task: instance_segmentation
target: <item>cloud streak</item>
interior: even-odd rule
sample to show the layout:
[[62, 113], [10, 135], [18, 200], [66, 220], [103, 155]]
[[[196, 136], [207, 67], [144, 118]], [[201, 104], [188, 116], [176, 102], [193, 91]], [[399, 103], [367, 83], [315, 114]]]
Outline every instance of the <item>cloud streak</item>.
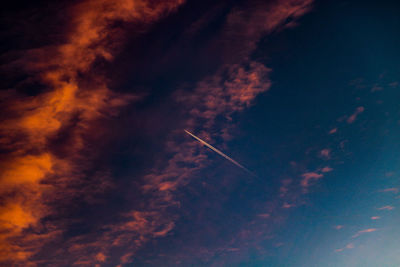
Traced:
[[186, 130], [184, 130], [185, 132], [197, 140], [202, 144], [206, 146], [218, 154], [234, 164], [235, 165], [244, 170], [248, 173], [254, 176], [256, 176], [255, 174], [246, 168], [242, 165], [225, 154], [221, 151], [212, 146], [198, 137]]

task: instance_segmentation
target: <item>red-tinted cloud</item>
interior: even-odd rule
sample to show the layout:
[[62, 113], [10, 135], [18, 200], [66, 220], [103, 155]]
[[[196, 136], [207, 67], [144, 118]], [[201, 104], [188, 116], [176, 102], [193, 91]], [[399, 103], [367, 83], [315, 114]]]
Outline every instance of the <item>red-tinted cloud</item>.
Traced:
[[[183, 1], [165, 1], [157, 3], [150, 1], [117, 1], [102, 0], [98, 1], [85, 1], [73, 6], [67, 11], [72, 19], [64, 35], [65, 42], [26, 51], [21, 58], [9, 64], [23, 69], [26, 75], [40, 81], [47, 91], [34, 96], [17, 95], [16, 99], [9, 99], [5, 109], [8, 114], [7, 119], [0, 124], [0, 147], [9, 153], [1, 162], [0, 184], [2, 199], [0, 210], [0, 262], [28, 264], [28, 259], [40, 249], [42, 245], [59, 235], [62, 230], [51, 224], [44, 224], [42, 219], [54, 212], [48, 204], [52, 199], [77, 193], [64, 191], [69, 183], [73, 183], [82, 176], [81, 170], [87, 167], [76, 163], [77, 158], [82, 162], [83, 158], [78, 156], [85, 148], [85, 136], [91, 135], [94, 129], [93, 122], [114, 114], [116, 109], [135, 99], [135, 96], [121, 96], [114, 93], [107, 87], [106, 78], [90, 71], [96, 61], [110, 61], [120, 45], [109, 40], [117, 38], [120, 33], [113, 26], [114, 22], [129, 21], [145, 23], [153, 22], [179, 6]], [[66, 152], [62, 157], [55, 151], [52, 141], [68, 130], [68, 143], [58, 142], [54, 145]], [[106, 259], [100, 254], [96, 256], [100, 260]]]

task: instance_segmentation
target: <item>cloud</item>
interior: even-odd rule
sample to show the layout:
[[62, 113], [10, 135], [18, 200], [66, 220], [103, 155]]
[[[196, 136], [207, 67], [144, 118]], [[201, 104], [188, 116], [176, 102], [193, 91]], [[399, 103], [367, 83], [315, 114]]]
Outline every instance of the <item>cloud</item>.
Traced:
[[331, 151], [330, 149], [322, 149], [320, 152], [320, 154], [323, 158], [328, 159], [330, 159], [330, 155]]
[[[71, 237], [63, 236], [70, 222], [64, 218], [57, 221], [51, 218], [58, 218], [58, 204], [67, 206], [69, 200], [80, 197], [90, 199], [91, 195], [112, 187], [112, 177], [105, 173], [88, 177], [94, 162], [95, 148], [89, 148], [88, 141], [95, 147], [104, 140], [94, 138], [105, 128], [100, 122], [117, 114], [122, 107], [142, 98], [137, 95], [123, 95], [113, 92], [108, 86], [108, 77], [102, 74], [101, 66], [113, 60], [121, 48], [124, 32], [117, 26], [124, 23], [148, 25], [176, 10], [185, 1], [101, 0], [97, 1], [82, 1], [69, 7], [65, 12], [72, 19], [61, 34], [63, 40], [43, 47], [25, 51], [21, 57], [9, 65], [24, 70], [25, 74], [39, 81], [44, 90], [34, 96], [20, 95], [8, 102], [6, 109], [9, 116], [0, 127], [0, 144], [2, 149], [10, 152], [1, 163], [0, 190], [3, 196], [0, 210], [0, 262], [23, 265], [34, 262], [30, 259], [50, 244], [62, 241], [62, 248], [45, 250], [48, 258], [40, 258], [42, 264], [47, 260], [60, 261], [64, 266], [81, 265], [94, 266], [106, 263], [126, 264], [145, 243], [152, 239], [164, 237], [174, 231], [176, 218], [168, 209], [180, 206], [174, 193], [181, 187], [187, 184], [196, 172], [207, 165], [207, 156], [194, 140], [178, 138], [177, 132], [170, 135], [164, 146], [169, 158], [162, 165], [155, 164], [152, 170], [142, 177], [144, 182], [140, 189], [146, 201], [140, 209], [134, 208], [122, 214], [114, 214], [109, 223], [98, 223], [92, 231]], [[220, 139], [224, 142], [228, 139], [233, 115], [253, 105], [257, 96], [270, 88], [269, 74], [271, 70], [263, 64], [249, 59], [260, 38], [265, 34], [291, 26], [295, 20], [310, 10], [311, 1], [286, 0], [247, 6], [245, 10], [234, 8], [228, 15], [226, 23], [217, 39], [224, 44], [227, 52], [238, 51], [241, 56], [234, 62], [223, 63], [215, 74], [209, 75], [187, 90], [180, 90], [172, 96], [188, 117], [183, 118], [183, 127], [190, 129], [202, 129], [200, 137], [208, 141]], [[237, 57], [232, 54], [227, 53], [228, 57]]]
[[[45, 89], [37, 95], [29, 96], [15, 93], [15, 98], [9, 98], [4, 108], [8, 114], [7, 119], [0, 125], [0, 149], [10, 152], [1, 164], [0, 186], [3, 197], [0, 209], [0, 241], [1, 245], [0, 262], [26, 264], [31, 256], [38, 252], [44, 244], [59, 236], [62, 230], [54, 224], [46, 223], [42, 220], [47, 216], [54, 215], [58, 211], [52, 209], [51, 202], [78, 192], [69, 187], [81, 178], [84, 171], [90, 164], [76, 164], [86, 162], [84, 150], [86, 137], [99, 131], [95, 126], [95, 122], [115, 114], [119, 108], [138, 98], [131, 95], [120, 95], [111, 91], [107, 85], [107, 79], [91, 69], [100, 61], [111, 61], [118, 48], [118, 42], [109, 42], [119, 34], [113, 24], [117, 21], [150, 23], [160, 18], [180, 5], [182, 1], [167, 1], [154, 5], [145, 1], [102, 1], [85, 1], [72, 6], [66, 11], [71, 17], [70, 25], [66, 26], [67, 31], [63, 33], [63, 43], [54, 43], [44, 47], [27, 50], [22, 53], [21, 58], [10, 63], [9, 67], [20, 68], [30, 79], [38, 80]], [[95, 192], [101, 189], [102, 180], [98, 180], [98, 187]], [[61, 157], [59, 150], [65, 151]]]
[[371, 88], [371, 92], [382, 91], [383, 89], [384, 88], [376, 84]]
[[361, 107], [357, 107], [357, 108], [353, 114], [347, 119], [347, 123], [350, 124], [354, 122], [359, 114], [363, 113], [365, 109], [363, 108], [365, 107], [359, 106]]
[[305, 188], [309, 187], [311, 179], [312, 180], [317, 180], [322, 178], [323, 176], [324, 175], [319, 173], [313, 172], [306, 172], [308, 173], [304, 173], [301, 175], [303, 178], [301, 182], [302, 187]]
[[398, 188], [388, 188], [380, 190], [380, 192], [391, 192], [396, 194], [400, 191], [399, 190]]
[[344, 247], [343, 248], [335, 249], [335, 252], [341, 252], [345, 250], [346, 249], [353, 249], [355, 247], [353, 243], [350, 243], [348, 244]]
[[216, 48], [219, 52], [217, 56], [222, 57], [224, 62], [232, 63], [233, 60], [238, 60], [249, 59], [250, 54], [255, 50], [260, 39], [265, 35], [291, 27], [295, 25], [298, 19], [311, 10], [311, 6], [314, 1], [310, 0], [297, 1], [295, 0], [282, 0], [278, 1], [265, 2], [261, 1], [249, 1], [233, 7], [227, 16], [224, 24], [219, 34], [209, 45], [211, 50]]
[[332, 168], [331, 168], [327, 166], [325, 168], [324, 166], [321, 170], [321, 172], [325, 173], [330, 172], [334, 169]]
[[373, 216], [372, 215], [371, 220], [376, 220], [380, 219], [380, 216]]
[[374, 232], [378, 229], [375, 228], [371, 228], [363, 230], [357, 232], [356, 234], [351, 237], [354, 238], [355, 238], [365, 233], [369, 233]]
[[343, 228], [345, 226], [341, 225], [336, 225], [334, 228], [337, 230], [339, 230]]
[[[311, 1], [277, 1], [265, 6], [263, 2], [255, 3], [248, 9], [234, 8], [228, 15], [226, 21], [219, 35], [214, 40], [214, 45], [223, 49], [222, 53], [223, 63], [213, 75], [208, 75], [195, 84], [193, 88], [189, 85], [173, 94], [174, 101], [183, 109], [182, 113], [187, 115], [180, 124], [181, 128], [172, 133], [168, 139], [165, 149], [169, 156], [167, 163], [160, 166], [155, 166], [151, 172], [144, 177], [145, 184], [142, 189], [148, 194], [152, 194], [151, 207], [158, 207], [161, 214], [165, 213], [162, 208], [172, 206], [180, 206], [175, 193], [180, 188], [188, 184], [198, 171], [209, 165], [208, 157], [204, 149], [195, 141], [188, 138], [182, 138], [182, 129], [187, 129], [212, 145], [214, 140], [220, 140], [219, 146], [221, 147], [233, 137], [229, 134], [233, 126], [234, 114], [243, 111], [253, 105], [256, 100], [257, 96], [267, 91], [272, 86], [269, 77], [270, 69], [263, 64], [249, 59], [249, 55], [255, 48], [258, 41], [263, 35], [285, 26], [287, 18], [296, 19], [309, 10]], [[205, 252], [210, 255], [210, 247]], [[265, 220], [265, 215], [259, 218]], [[229, 243], [229, 247], [236, 247]]]
[[377, 209], [379, 210], [392, 210], [396, 207], [388, 205], [386, 206], [384, 206]]
[[337, 132], [337, 128], [334, 128], [330, 130], [329, 133], [329, 134], [333, 134]]
[[284, 202], [284, 205], [283, 203], [282, 208], [288, 209], [289, 208], [295, 207], [295, 205], [293, 204], [289, 204], [291, 203]]

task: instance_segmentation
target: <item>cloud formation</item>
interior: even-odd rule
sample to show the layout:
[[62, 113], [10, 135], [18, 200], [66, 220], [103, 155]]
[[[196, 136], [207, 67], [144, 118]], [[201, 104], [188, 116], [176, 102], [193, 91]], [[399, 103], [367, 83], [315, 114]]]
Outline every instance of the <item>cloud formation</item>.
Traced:
[[[8, 153], [1, 161], [0, 190], [2, 198], [0, 209], [0, 262], [7, 264], [35, 265], [33, 258], [52, 242], [60, 242], [70, 222], [51, 219], [59, 216], [57, 205], [68, 205], [67, 201], [78, 195], [89, 199], [91, 195], [112, 188], [112, 177], [107, 173], [95, 174], [91, 180], [87, 174], [94, 164], [93, 159], [97, 139], [103, 128], [98, 126], [104, 120], [118, 114], [120, 108], [142, 98], [137, 95], [123, 95], [115, 93], [109, 88], [107, 76], [101, 72], [101, 66], [112, 61], [122, 47], [125, 32], [117, 25], [126, 24], [148, 25], [175, 11], [185, 1], [99, 0], [71, 4], [66, 12], [72, 18], [62, 34], [62, 40], [43, 47], [24, 51], [21, 57], [10, 64], [14, 68], [20, 68], [27, 76], [38, 81], [43, 88], [41, 92], [32, 96], [16, 93], [17, 97], [8, 99], [4, 108], [10, 116], [0, 124], [0, 147]], [[284, 0], [233, 8], [229, 13], [219, 35], [215, 38], [227, 53], [227, 58], [237, 51], [234, 62], [226, 59], [216, 72], [194, 83], [192, 87], [177, 91], [171, 98], [188, 114], [181, 123], [188, 129], [201, 129], [199, 136], [207, 141], [220, 139], [224, 145], [231, 137], [230, 132], [233, 115], [246, 109], [254, 103], [257, 96], [270, 88], [269, 74], [272, 70], [250, 57], [260, 39], [266, 34], [293, 26], [296, 20], [310, 10], [311, 0]], [[130, 262], [136, 251], [151, 239], [164, 237], [172, 232], [176, 224], [176, 217], [167, 209], [179, 206], [175, 193], [181, 187], [187, 184], [195, 172], [208, 165], [206, 153], [200, 151], [196, 141], [179, 139], [177, 133], [172, 133], [165, 145], [165, 150], [171, 156], [165, 165], [156, 165], [143, 177], [143, 183], [140, 187], [147, 201], [136, 208], [122, 214], [115, 214], [115, 221], [97, 226], [96, 232], [83, 233], [64, 241], [63, 249], [55, 251], [52, 259], [35, 258], [37, 265], [43, 264], [95, 266], [107, 263], [125, 264]]]
[[[58, 190], [66, 190], [66, 185], [79, 178], [82, 167], [76, 164], [76, 160], [83, 160], [79, 155], [85, 148], [85, 138], [93, 133], [94, 121], [113, 115], [118, 108], [134, 100], [136, 96], [115, 94], [108, 88], [106, 78], [91, 71], [93, 66], [100, 61], [110, 61], [118, 48], [118, 43], [109, 42], [120, 34], [112, 25], [117, 21], [150, 23], [160, 18], [180, 5], [183, 1], [165, 1], [156, 5], [146, 1], [114, 1], [103, 0], [99, 1], [85, 1], [71, 7], [68, 11], [72, 18], [64, 37], [65, 42], [25, 51], [19, 59], [9, 65], [20, 68], [32, 79], [38, 80], [47, 89], [35, 96], [16, 95], [19, 97], [8, 100], [4, 108], [9, 115], [0, 125], [0, 143], [2, 150], [10, 152], [1, 164], [0, 184], [2, 199], [0, 210], [0, 262], [26, 264], [29, 258], [39, 250], [44, 243], [58, 235], [62, 230], [52, 223], [44, 223], [43, 219], [54, 212], [48, 202], [56, 197]], [[57, 151], [61, 149], [66, 153], [61, 157]], [[68, 136], [67, 140], [59, 139], [64, 135]], [[74, 192], [63, 192], [66, 195]]]

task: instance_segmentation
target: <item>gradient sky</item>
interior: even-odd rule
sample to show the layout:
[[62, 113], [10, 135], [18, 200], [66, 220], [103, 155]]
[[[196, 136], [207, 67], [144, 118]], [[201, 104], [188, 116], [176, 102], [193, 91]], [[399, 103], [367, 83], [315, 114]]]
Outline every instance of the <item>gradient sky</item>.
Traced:
[[[18, 0], [1, 7], [0, 172], [0, 266], [253, 266], [288, 267], [400, 267], [400, 256], [400, 73], [400, 4], [394, 1], [296, 0], [201, 1], [181, 0], [134, 0], [26, 1]], [[236, 161], [236, 165], [185, 133], [186, 129]], [[252, 175], [237, 164], [256, 174]]]

